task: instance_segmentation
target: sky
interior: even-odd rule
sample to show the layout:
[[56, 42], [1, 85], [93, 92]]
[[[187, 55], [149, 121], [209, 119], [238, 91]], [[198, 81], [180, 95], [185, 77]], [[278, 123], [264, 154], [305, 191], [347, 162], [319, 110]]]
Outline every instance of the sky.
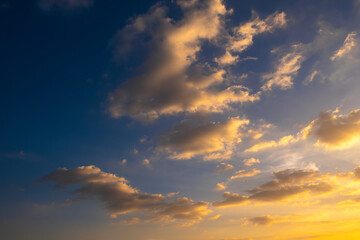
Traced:
[[161, 1], [139, 0], [127, 1], [105, 0], [0, 0], [0, 105], [1, 109], [0, 126], [0, 238], [12, 240], [60, 240], [67, 239], [90, 240], [251, 240], [360, 239], [360, 59], [360, 0], [279, 1], [255, 0], [169, 0]]

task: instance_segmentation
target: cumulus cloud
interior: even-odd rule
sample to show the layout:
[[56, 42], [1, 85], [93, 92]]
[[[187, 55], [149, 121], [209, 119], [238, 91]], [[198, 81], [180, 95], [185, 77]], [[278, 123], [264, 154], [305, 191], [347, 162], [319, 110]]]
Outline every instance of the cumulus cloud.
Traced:
[[336, 51], [330, 59], [333, 61], [343, 58], [345, 55], [350, 54], [352, 50], [356, 45], [356, 38], [357, 34], [356, 32], [352, 32], [348, 34], [341, 48]]
[[62, 10], [73, 10], [87, 8], [92, 7], [94, 2], [93, 0], [38, 0], [38, 4], [41, 9], [45, 11]]
[[307, 139], [311, 137], [315, 137], [317, 141], [314, 146], [322, 146], [328, 149], [338, 150], [350, 148], [360, 141], [360, 109], [355, 109], [346, 115], [340, 114], [338, 110], [332, 111], [324, 111], [319, 113], [318, 117], [309, 124], [294, 136], [295, 135], [290, 135], [283, 137], [277, 141], [268, 141], [260, 142], [245, 150], [245, 152], [256, 152], [265, 149], [288, 145], [294, 143]]
[[234, 166], [230, 164], [226, 163], [221, 163], [215, 167], [217, 168], [216, 172], [220, 174], [221, 173], [227, 172], [234, 169]]
[[[42, 181], [54, 182], [56, 187], [66, 187], [78, 184], [79, 188], [74, 191], [78, 200], [95, 199], [102, 203], [109, 212], [112, 218], [129, 213], [136, 212], [146, 212], [150, 214], [152, 220], [167, 221], [182, 221], [186, 224], [192, 224], [203, 219], [207, 214], [211, 212], [208, 208], [208, 203], [204, 202], [196, 202], [187, 198], [177, 198], [170, 202], [166, 200], [166, 197], [160, 194], [153, 194], [145, 193], [129, 185], [127, 180], [112, 174], [104, 172], [100, 169], [94, 166], [83, 166], [71, 169], [60, 168], [42, 178]], [[138, 222], [140, 220], [123, 222], [126, 224]]]
[[188, 121], [184, 121], [174, 127], [169, 131], [161, 135], [157, 149], [160, 151], [164, 151], [169, 153], [171, 159], [189, 159], [200, 154], [205, 160], [220, 159], [228, 159], [231, 155], [235, 144], [241, 142], [241, 127], [249, 123], [249, 121], [245, 119], [235, 118], [231, 118], [224, 122], [207, 122], [202, 120]]
[[278, 87], [283, 90], [288, 89], [292, 87], [294, 78], [297, 74], [299, 69], [301, 68], [301, 64], [304, 60], [304, 58], [300, 45], [294, 45], [292, 51], [282, 56], [279, 60], [274, 70], [270, 73], [265, 74], [261, 77], [265, 82], [261, 88], [263, 91], [267, 91], [271, 90], [275, 87]]
[[237, 102], [252, 102], [258, 100], [259, 96], [250, 94], [250, 90], [240, 85], [223, 86], [225, 70], [211, 68], [205, 73], [205, 68], [200, 64], [195, 64], [203, 40], [212, 40], [218, 35], [223, 25], [223, 16], [228, 12], [220, 0], [205, 0], [203, 1], [195, 1], [191, 4], [179, 3], [183, 6], [184, 16], [178, 23], [166, 16], [166, 8], [159, 6], [153, 7], [149, 13], [138, 17], [120, 32], [116, 38], [121, 40], [121, 51], [128, 49], [134, 36], [144, 33], [151, 36], [149, 56], [141, 68], [141, 74], [130, 79], [110, 94], [109, 98], [110, 102], [109, 111], [113, 117], [129, 116], [142, 121], [151, 121], [162, 115], [171, 115], [183, 112], [208, 111], [213, 112], [220, 112], [229, 107], [229, 104]]
[[337, 186], [329, 179], [327, 179], [327, 175], [322, 174], [318, 171], [310, 169], [301, 169], [299, 170], [289, 169], [284, 170], [273, 173], [274, 179], [248, 191], [249, 195], [242, 195], [238, 193], [225, 192], [223, 196], [224, 200], [215, 202], [212, 204], [216, 207], [224, 207], [240, 205], [248, 203], [252, 201], [255, 202], [273, 202], [287, 200], [293, 198], [295, 198], [300, 195], [309, 193], [313, 195], [319, 195], [333, 191]]

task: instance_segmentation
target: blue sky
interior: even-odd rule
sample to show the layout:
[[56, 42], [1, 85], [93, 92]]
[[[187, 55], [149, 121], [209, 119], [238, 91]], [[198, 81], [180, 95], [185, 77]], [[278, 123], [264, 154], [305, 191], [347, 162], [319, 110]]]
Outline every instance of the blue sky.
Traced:
[[[145, 239], [296, 239], [340, 239], [343, 229], [352, 234], [348, 239], [359, 239], [354, 227], [360, 213], [358, 206], [360, 170], [359, 148], [360, 130], [359, 102], [360, 24], [360, 1], [234, 1], [228, 0], [128, 1], [69, 0], [10, 1], [0, 0], [1, 123], [0, 154], [1, 223], [0, 236], [9, 239], [120, 239]], [[321, 224], [325, 220], [337, 226], [328, 234]], [[265, 183], [277, 184], [275, 189], [267, 189]], [[302, 211], [296, 208], [301, 205], [308, 206]], [[305, 224], [312, 221], [314, 225], [311, 229]], [[290, 231], [280, 231], [286, 225]]]

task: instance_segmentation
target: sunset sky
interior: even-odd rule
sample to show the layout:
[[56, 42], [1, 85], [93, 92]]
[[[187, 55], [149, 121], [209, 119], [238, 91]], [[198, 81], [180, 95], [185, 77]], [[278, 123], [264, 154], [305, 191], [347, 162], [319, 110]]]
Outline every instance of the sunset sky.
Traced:
[[303, 240], [360, 240], [360, 0], [303, 0], [299, 1], [239, 0], [167, 0], [163, 1], [141, 0], [0, 0], [0, 102], [1, 106], [0, 129], [0, 239], [13, 240]]

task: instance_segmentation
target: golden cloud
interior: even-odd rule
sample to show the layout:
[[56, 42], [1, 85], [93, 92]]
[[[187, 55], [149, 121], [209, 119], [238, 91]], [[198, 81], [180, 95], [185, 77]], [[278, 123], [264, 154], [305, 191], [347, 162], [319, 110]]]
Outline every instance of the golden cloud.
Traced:
[[231, 118], [224, 122], [206, 122], [201, 120], [189, 121], [184, 121], [167, 132], [161, 135], [157, 149], [160, 151], [164, 151], [169, 153], [171, 159], [189, 159], [200, 154], [205, 160], [220, 159], [225, 159], [230, 158], [234, 145], [241, 141], [241, 127], [249, 123], [249, 121], [245, 119], [235, 118]]

